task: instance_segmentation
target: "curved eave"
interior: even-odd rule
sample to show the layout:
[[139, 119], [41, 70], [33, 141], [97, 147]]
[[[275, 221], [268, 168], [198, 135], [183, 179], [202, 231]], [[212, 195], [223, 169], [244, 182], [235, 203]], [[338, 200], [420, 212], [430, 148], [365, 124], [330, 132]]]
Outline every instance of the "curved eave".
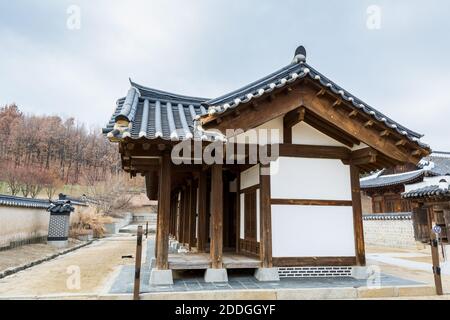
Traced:
[[376, 189], [389, 188], [400, 186], [407, 184], [415, 183], [420, 181], [423, 180], [424, 176], [425, 176], [425, 172], [424, 171], [417, 174], [407, 178], [403, 179], [399, 179], [394, 181], [388, 182], [384, 182], [380, 181], [380, 182], [375, 181], [376, 180], [383, 179], [383, 175], [377, 178], [373, 181], [365, 181], [361, 182], [361, 187], [360, 185], [361, 190], [367, 191]]

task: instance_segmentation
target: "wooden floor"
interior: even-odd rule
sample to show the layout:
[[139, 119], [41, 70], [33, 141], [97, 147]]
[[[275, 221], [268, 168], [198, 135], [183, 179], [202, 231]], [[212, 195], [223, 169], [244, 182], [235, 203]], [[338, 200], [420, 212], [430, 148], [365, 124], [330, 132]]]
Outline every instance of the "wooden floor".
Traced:
[[[179, 253], [177, 254], [169, 254], [168, 258], [169, 264], [169, 268], [173, 270], [183, 270], [206, 269], [210, 267], [210, 253]], [[231, 269], [258, 268], [261, 262], [256, 258], [240, 255], [233, 253], [224, 253], [223, 260], [224, 268]]]

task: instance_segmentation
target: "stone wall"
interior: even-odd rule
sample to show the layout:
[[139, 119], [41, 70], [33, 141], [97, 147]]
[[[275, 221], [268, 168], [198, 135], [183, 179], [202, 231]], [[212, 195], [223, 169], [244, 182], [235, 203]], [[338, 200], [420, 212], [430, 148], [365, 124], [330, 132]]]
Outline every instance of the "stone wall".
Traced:
[[423, 247], [423, 245], [415, 241], [414, 236], [413, 223], [411, 217], [411, 213], [397, 213], [395, 214], [365, 214], [363, 218], [365, 241], [366, 245], [391, 247], [402, 248], [414, 248]]
[[[37, 208], [17, 206], [12, 206], [0, 205], [0, 251], [20, 246], [25, 244], [46, 242], [48, 234], [48, 229], [50, 217], [45, 208]], [[77, 218], [80, 212], [88, 207], [82, 206], [74, 205], [75, 211], [71, 215], [71, 221]]]

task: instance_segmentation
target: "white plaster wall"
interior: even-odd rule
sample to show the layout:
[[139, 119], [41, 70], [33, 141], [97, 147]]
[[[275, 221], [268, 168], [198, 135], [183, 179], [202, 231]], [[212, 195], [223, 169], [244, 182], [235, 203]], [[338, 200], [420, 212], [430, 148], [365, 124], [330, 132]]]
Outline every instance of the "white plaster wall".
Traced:
[[300, 158], [281, 157], [270, 165], [278, 168], [271, 177], [271, 197], [282, 199], [311, 199], [334, 200], [351, 200], [350, 169], [339, 160], [329, 159], [314, 159]]
[[247, 131], [243, 133], [236, 135], [234, 138], [230, 139], [230, 142], [235, 143], [250, 143], [257, 144], [279, 143], [283, 143], [283, 117], [278, 117], [267, 122], [253, 129]]
[[259, 164], [250, 168], [245, 171], [241, 172], [240, 177], [240, 190], [242, 190], [255, 185], [259, 184], [259, 178], [260, 168]]
[[304, 122], [301, 122], [292, 127], [292, 143], [295, 144], [315, 145], [332, 146], [345, 146], [345, 145], [333, 139], [321, 132]]
[[9, 246], [10, 242], [27, 240], [48, 235], [49, 214], [45, 209], [41, 209], [17, 207], [0, 206], [0, 248]]
[[310, 206], [282, 205], [272, 205], [272, 248], [274, 257], [321, 257], [344, 256], [355, 256], [355, 252], [352, 207]]

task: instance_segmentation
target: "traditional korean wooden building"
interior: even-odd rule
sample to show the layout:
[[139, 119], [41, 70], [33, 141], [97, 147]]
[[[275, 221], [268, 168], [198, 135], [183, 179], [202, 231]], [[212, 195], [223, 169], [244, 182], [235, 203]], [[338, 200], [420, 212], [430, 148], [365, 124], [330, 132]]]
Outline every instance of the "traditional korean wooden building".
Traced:
[[450, 271], [450, 266], [448, 260], [450, 253], [449, 239], [450, 231], [450, 192], [448, 179], [442, 178], [438, 184], [426, 186], [404, 192], [402, 197], [414, 203], [415, 204], [412, 217], [414, 229], [415, 240], [430, 244], [433, 265], [433, 269], [436, 291], [437, 295], [443, 295], [443, 290], [441, 276], [440, 250], [444, 259], [444, 268]]
[[[149, 199], [158, 199], [158, 220], [156, 240], [156, 261], [151, 278], [151, 284], [166, 284], [172, 282], [171, 269], [206, 269], [205, 281], [226, 281], [226, 268], [255, 268], [259, 280], [275, 280], [286, 271], [300, 271], [306, 267], [329, 266], [348, 268], [365, 266], [365, 258], [359, 178], [361, 174], [388, 167], [410, 163], [414, 165], [430, 153], [429, 147], [420, 141], [421, 135], [401, 125], [354, 96], [310, 66], [306, 61], [306, 51], [299, 46], [291, 63], [267, 76], [244, 87], [214, 99], [185, 96], [148, 88], [133, 82], [127, 96], [118, 100], [116, 109], [104, 132], [110, 140], [119, 144], [123, 169], [133, 175], [145, 175]], [[191, 248], [189, 253], [169, 254], [168, 246], [170, 237]], [[186, 155], [174, 151], [181, 142], [193, 146]], [[264, 128], [271, 130], [268, 136], [257, 135]], [[270, 161], [262, 154], [271, 150]], [[211, 155], [214, 161], [204, 158], [205, 153]], [[226, 147], [222, 153], [217, 146]]]
[[436, 151], [424, 158], [417, 165], [409, 164], [401, 165], [390, 168], [386, 168], [361, 179], [360, 182], [363, 193], [371, 198], [372, 206], [372, 213], [401, 213], [412, 212], [416, 203], [407, 198], [402, 198], [402, 193], [415, 189], [427, 186], [437, 185], [442, 178], [450, 180], [450, 154], [446, 152], [438, 152]]

